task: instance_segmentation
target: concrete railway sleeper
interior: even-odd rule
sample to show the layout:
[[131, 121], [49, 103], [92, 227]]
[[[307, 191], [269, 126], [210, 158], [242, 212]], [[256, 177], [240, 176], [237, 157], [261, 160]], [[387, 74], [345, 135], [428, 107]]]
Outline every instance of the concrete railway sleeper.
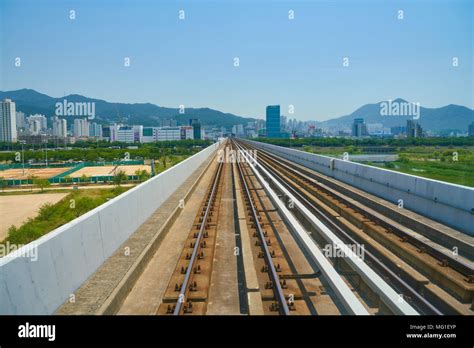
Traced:
[[208, 298], [215, 246], [216, 236], [216, 229], [222, 192], [223, 176], [226, 167], [224, 163], [219, 163], [216, 172], [206, 195], [206, 199], [202, 204], [200, 211], [196, 217], [192, 230], [191, 230], [175, 270], [168, 285], [166, 292], [163, 298], [163, 303], [159, 306], [157, 314], [170, 314], [174, 315], [193, 314], [205, 314], [206, 310], [206, 303]]
[[[374, 307], [374, 303], [365, 305], [361, 303], [365, 301], [356, 295], [357, 290], [350, 288], [347, 282], [337, 272], [334, 267], [324, 255], [318, 246], [310, 238], [306, 231], [282, 203], [257, 171], [249, 164], [244, 164], [248, 171], [247, 176], [257, 179], [263, 186], [265, 192], [270, 195], [270, 200], [275, 206], [276, 211], [282, 216], [288, 225], [289, 229], [293, 231], [292, 235], [298, 243], [298, 247], [304, 252], [304, 257], [309, 261], [316, 273], [310, 274], [302, 274], [301, 278], [296, 275], [289, 275], [281, 274], [279, 279], [306, 278], [321, 277], [324, 283], [328, 285], [331, 289], [331, 300], [333, 305], [342, 306], [342, 310], [340, 309], [337, 313], [325, 311], [326, 314], [338, 314], [345, 313], [359, 315], [369, 315], [368, 307]], [[316, 298], [316, 303], [321, 302], [321, 292]], [[373, 313], [373, 308], [369, 311]]]
[[[434, 242], [430, 239], [428, 244], [424, 239], [418, 238], [408, 232], [401, 221], [392, 221], [366, 205], [369, 199], [364, 196], [364, 203], [360, 203], [355, 199], [348, 196], [347, 188], [336, 185], [335, 180], [331, 180], [331, 186], [329, 186], [329, 179], [325, 178], [311, 170], [303, 168], [303, 166], [292, 163], [287, 160], [275, 155], [259, 149], [258, 150], [259, 155], [271, 161], [273, 165], [279, 168], [304, 183], [303, 185], [311, 187], [326, 195], [334, 198], [363, 216], [400, 237], [406, 242], [415, 246], [423, 253], [430, 255], [434, 258], [444, 267], [449, 267], [455, 270], [464, 276], [467, 282], [474, 282], [474, 264], [468, 259], [454, 253], [452, 247], [457, 245], [452, 243], [443, 247], [442, 243]], [[458, 245], [460, 253], [465, 248], [472, 249], [472, 245], [468, 243], [462, 245]], [[360, 196], [351, 191], [352, 196], [359, 198]], [[245, 144], [249, 148], [256, 150], [255, 147]], [[372, 206], [378, 204], [370, 202]], [[465, 241], [457, 241], [458, 244]]]
[[[353, 236], [343, 238], [349, 243], [356, 241], [363, 244], [369, 252], [368, 256], [372, 259], [373, 266], [384, 272], [379, 259], [384, 261], [391, 269], [397, 270], [400, 280], [396, 279], [399, 288], [408, 289], [407, 285], [414, 289], [409, 291], [420, 303], [423, 312], [427, 313], [464, 314], [471, 314], [472, 312], [469, 308], [472, 299], [473, 285], [470, 281], [452, 269], [446, 270], [446, 265], [441, 265], [433, 261], [429, 262], [430, 256], [418, 250], [413, 250], [408, 258], [401, 250], [396, 248], [398, 244], [406, 247], [403, 240], [388, 241], [384, 244], [375, 239], [364, 237], [364, 232], [359, 232], [360, 226], [352, 226]], [[304, 195], [306, 200], [312, 202], [319, 199], [314, 196], [314, 184], [312, 180], [303, 179], [277, 161], [271, 157], [259, 152], [262, 163], [266, 162], [267, 169], [275, 170], [288, 182], [292, 183], [293, 188]], [[399, 256], [405, 261], [428, 276], [430, 280], [420, 274], [416, 276], [418, 272], [408, 267], [401, 267], [397, 256], [396, 261], [386, 255], [384, 247]], [[348, 224], [342, 224], [340, 218], [332, 219], [339, 230], [347, 228]], [[382, 237], [387, 238], [388, 232], [383, 232]], [[371, 247], [373, 243], [378, 244], [378, 248]], [[430, 283], [432, 279], [440, 286]], [[437, 311], [433, 305], [428, 303], [436, 304]], [[378, 231], [385, 227], [377, 227]], [[367, 222], [361, 226], [367, 226]], [[396, 245], [387, 244], [391, 242]], [[331, 213], [326, 215], [331, 217]], [[426, 272], [427, 267], [430, 272]], [[372, 223], [373, 227], [377, 225]]]
[[270, 275], [270, 282], [266, 284], [266, 288], [269, 288], [273, 290], [275, 302], [272, 303], [271, 310], [277, 311], [283, 315], [289, 315], [294, 306], [294, 301], [291, 299], [287, 300], [286, 296], [283, 290], [286, 285], [286, 280], [280, 280], [278, 272], [281, 272], [281, 264], [274, 264], [273, 259], [276, 255], [274, 247], [270, 251], [270, 240], [267, 233], [263, 228], [261, 222], [261, 218], [257, 211], [255, 200], [250, 191], [241, 163], [238, 163], [237, 166], [245, 197], [244, 199], [250, 213], [253, 226], [259, 239], [259, 245], [262, 250], [259, 256], [264, 258], [265, 262], [264, 270]]
[[[405, 299], [401, 300], [400, 294], [394, 291], [383, 279], [389, 276], [396, 277], [396, 275], [386, 272], [383, 277], [379, 275], [366, 264], [335, 234], [315, 216], [313, 212], [303, 205], [293, 194], [289, 190], [293, 188], [281, 178], [273, 177], [270, 181], [276, 183], [282, 193], [291, 196], [298, 207], [304, 214], [316, 226], [318, 231], [323, 235], [327, 243], [332, 243], [345, 254], [344, 260], [348, 262], [351, 267], [361, 276], [364, 281], [380, 298], [392, 313], [396, 314], [416, 314], [418, 313]], [[246, 154], [245, 148], [240, 144], [238, 145], [243, 152], [248, 161], [252, 161], [255, 168], [259, 168], [262, 172], [264, 176], [269, 176], [271, 168], [264, 168], [260, 161], [256, 161]]]

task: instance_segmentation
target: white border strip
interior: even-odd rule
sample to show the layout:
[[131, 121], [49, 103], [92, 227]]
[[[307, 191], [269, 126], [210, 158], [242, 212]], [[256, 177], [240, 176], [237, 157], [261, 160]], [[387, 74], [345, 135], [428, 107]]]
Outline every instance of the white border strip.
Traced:
[[328, 281], [331, 287], [336, 293], [337, 296], [349, 313], [357, 315], [369, 315], [367, 310], [336, 271], [332, 265], [326, 258], [314, 241], [310, 238], [308, 234], [301, 224], [295, 218], [281, 201], [278, 196], [270, 187], [253, 165], [246, 157], [245, 157], [252, 169], [274, 201], [277, 204], [280, 211], [292, 226], [297, 234], [297, 237], [301, 240], [322, 273]]
[[264, 168], [244, 150], [240, 150], [244, 155], [245, 159], [249, 162], [257, 175], [256, 167], [250, 162], [254, 162], [279, 188], [283, 192], [288, 196], [299, 209], [315, 226], [321, 233], [324, 238], [329, 242], [337, 246], [344, 254], [349, 264], [353, 267], [369, 286], [369, 287], [379, 295], [382, 300], [395, 314], [414, 315], [420, 314], [410, 305], [396, 292], [376, 273], [360, 258], [316, 217], [292, 194], [282, 185]]

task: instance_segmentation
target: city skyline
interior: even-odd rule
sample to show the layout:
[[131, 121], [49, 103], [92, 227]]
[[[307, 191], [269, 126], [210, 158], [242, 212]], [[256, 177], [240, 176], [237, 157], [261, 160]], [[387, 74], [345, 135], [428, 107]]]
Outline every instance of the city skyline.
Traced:
[[[322, 2], [232, 2], [229, 7], [210, 1], [198, 5], [187, 2], [180, 4], [135, 1], [134, 7], [121, 0], [110, 6], [105, 2], [60, 3], [53, 1], [43, 1], [41, 8], [31, 1], [7, 1], [2, 1], [2, 77], [0, 90], [31, 88], [56, 97], [71, 94], [79, 94], [109, 101], [131, 103], [148, 102], [167, 107], [189, 106], [194, 108], [207, 107], [245, 117], [265, 118], [265, 105], [281, 104], [282, 114], [302, 121], [313, 120], [321, 121], [348, 114], [361, 105], [399, 97], [429, 107], [457, 104], [474, 109], [472, 63], [472, 4], [467, 1], [439, 2], [427, 5], [422, 2], [409, 3], [396, 1], [383, 5], [368, 1], [353, 3], [338, 0], [333, 4]], [[14, 24], [19, 16], [29, 18], [22, 27]], [[130, 66], [124, 67], [124, 58], [129, 58]], [[294, 114], [288, 113], [290, 104], [294, 106]], [[185, 11], [183, 20], [179, 19], [181, 9]], [[75, 12], [75, 19], [70, 19], [70, 10]], [[21, 66], [15, 66], [16, 58], [20, 58]], [[294, 19], [289, 19], [289, 10], [293, 11]], [[345, 56], [349, 65], [343, 67]], [[404, 19], [398, 18], [401, 9]], [[455, 57], [458, 65], [453, 67]]]

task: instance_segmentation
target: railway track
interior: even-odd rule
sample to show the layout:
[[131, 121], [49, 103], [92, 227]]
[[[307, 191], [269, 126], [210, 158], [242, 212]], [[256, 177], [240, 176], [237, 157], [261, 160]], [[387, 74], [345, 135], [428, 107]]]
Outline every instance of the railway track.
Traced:
[[[304, 206], [308, 211], [319, 219], [346, 244], [365, 246], [365, 262], [379, 274], [401, 295], [401, 299], [411, 304], [420, 314], [473, 314], [471, 306], [473, 296], [472, 265], [470, 261], [449, 252], [446, 247], [425, 238], [419, 238], [407, 228], [399, 223], [391, 221], [375, 210], [338, 191], [334, 184], [330, 187], [322, 183], [327, 179], [310, 170], [262, 150], [258, 149], [258, 165], [268, 173], [266, 180], [271, 175], [278, 184], [272, 183], [274, 187], [280, 185]], [[241, 150], [256, 149], [240, 141], [236, 143]], [[322, 245], [329, 240], [320, 237], [318, 241]]]
[[266, 261], [262, 267], [262, 271], [267, 272], [270, 279], [265, 286], [268, 289], [272, 289], [274, 293], [274, 297], [276, 301], [271, 304], [271, 309], [279, 312], [284, 315], [290, 315], [290, 308], [294, 308], [294, 300], [288, 298], [291, 296], [284, 293], [283, 288], [287, 288], [286, 280], [280, 280], [278, 273], [282, 271], [281, 264], [273, 261], [276, 255], [275, 247], [272, 243], [267, 231], [263, 229], [261, 221], [262, 219], [258, 211], [256, 202], [254, 197], [251, 193], [247, 182], [248, 178], [248, 173], [246, 178], [241, 164], [239, 162], [237, 165], [240, 178], [244, 190], [245, 202], [249, 215], [249, 219], [255, 232], [254, 231], [254, 236], [258, 238], [256, 245], [261, 247], [262, 251], [258, 255]]
[[[369, 314], [366, 308], [377, 306], [373, 303], [369, 304], [357, 297], [342, 278], [337, 275], [333, 267], [327, 264], [330, 270], [321, 271], [321, 264], [314, 266], [314, 262], [308, 263], [306, 256], [287, 230], [292, 227], [287, 225], [278, 208], [272, 204], [265, 190], [249, 164], [238, 162], [234, 163], [220, 162], [207, 189], [206, 198], [200, 207], [174, 270], [171, 276], [156, 315], [203, 315], [207, 313], [214, 262], [218, 262], [214, 257], [219, 216], [224, 214], [220, 210], [223, 182], [226, 171], [232, 171], [232, 182], [238, 182], [239, 190], [233, 191], [240, 196], [235, 200], [241, 203], [244, 213], [237, 218], [245, 218], [245, 223], [251, 246], [245, 253], [253, 255], [251, 263], [239, 271], [245, 273], [255, 272], [258, 285], [252, 289], [245, 288], [247, 295], [259, 293], [260, 301], [249, 301], [246, 307], [251, 309], [248, 315], [253, 311], [259, 314], [276, 315], [347, 314]], [[338, 290], [333, 292], [335, 283]], [[260, 302], [261, 311], [257, 308]]]
[[[370, 207], [376, 205], [364, 197], [364, 204], [358, 203], [356, 199], [352, 198], [347, 194], [347, 190], [340, 185], [337, 186], [330, 186], [324, 183], [328, 179], [308, 169], [269, 153], [259, 150], [262, 155], [269, 161], [278, 165], [278, 167], [295, 178], [306, 186], [310, 186], [315, 189], [342, 202], [348, 207], [370, 219], [374, 222], [393, 233], [407, 242], [435, 258], [438, 262], [455, 270], [466, 277], [467, 280], [473, 282], [474, 272], [473, 256], [463, 257], [454, 252], [451, 247], [455, 246], [465, 248], [472, 248], [472, 246], [462, 241], [450, 242], [442, 241], [435, 243], [420, 236], [413, 233], [410, 229], [403, 226], [403, 222], [391, 221]], [[333, 185], [336, 181], [332, 180]]]
[[[309, 169], [238, 140], [230, 140], [222, 147], [242, 155], [229, 161], [218, 160], [208, 181], [204, 201], [196, 200], [197, 211], [192, 228], [187, 236], [156, 312], [159, 315], [204, 315], [208, 313], [219, 313], [219, 292], [225, 291], [227, 286], [235, 287], [232, 303], [240, 303], [236, 310], [243, 314], [288, 315], [354, 314], [359, 315], [382, 314], [468, 314], [474, 314], [472, 304], [474, 291], [472, 262], [469, 258], [469, 252], [458, 255], [449, 254], [451, 242], [456, 239], [443, 238], [444, 243], [431, 239], [424, 233], [418, 233], [407, 220], [386, 214], [361, 193]], [[216, 266], [227, 252], [216, 240], [234, 240], [234, 250], [237, 260], [234, 266]], [[222, 277], [212, 278], [230, 269], [234, 274], [235, 284], [222, 283]], [[258, 158], [253, 158], [249, 150], [257, 150]], [[223, 231], [217, 229], [223, 221], [227, 222]], [[230, 216], [234, 216], [234, 223], [229, 226]], [[220, 257], [216, 257], [216, 248], [220, 248]], [[213, 288], [218, 278], [220, 288]], [[227, 198], [222, 200], [224, 186]]]
[[222, 175], [224, 170], [226, 170], [224, 163], [219, 163], [215, 174], [207, 193], [205, 201], [201, 205], [200, 211], [196, 217], [193, 227], [189, 234], [179, 260], [164, 296], [163, 302], [158, 309], [157, 314], [170, 314], [174, 315], [191, 314], [205, 314], [209, 291], [215, 246], [217, 221], [219, 214], [219, 209], [222, 190]]
[[[244, 187], [243, 193], [247, 211], [247, 223], [253, 235], [254, 254], [256, 258], [255, 266], [257, 270], [263, 303], [271, 302], [269, 306], [265, 306], [265, 314], [273, 314], [278, 313], [286, 315], [291, 314], [315, 315], [320, 313], [329, 314], [351, 313], [358, 314], [369, 314], [365, 308], [351, 291], [340, 278], [336, 281], [342, 289], [343, 296], [352, 297], [349, 301], [357, 303], [348, 306], [356, 307], [346, 311], [341, 304], [336, 292], [332, 291], [325, 278], [328, 273], [322, 273], [317, 265], [312, 265], [311, 271], [306, 273], [299, 271], [296, 265], [298, 258], [307, 260], [308, 256], [301, 251], [299, 246], [295, 243], [296, 250], [290, 246], [289, 233], [288, 229], [292, 227], [287, 225], [282, 217], [283, 213], [277, 206], [273, 205], [264, 188], [247, 163], [238, 163], [240, 181]], [[276, 288], [274, 284], [281, 284]]]

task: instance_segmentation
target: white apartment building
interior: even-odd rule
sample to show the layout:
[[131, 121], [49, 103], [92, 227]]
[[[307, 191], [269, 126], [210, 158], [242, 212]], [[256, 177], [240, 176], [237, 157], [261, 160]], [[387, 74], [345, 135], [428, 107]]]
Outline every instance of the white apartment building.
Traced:
[[30, 115], [30, 116], [26, 118], [26, 125], [29, 132], [33, 135], [38, 135], [47, 131], [47, 120], [45, 116], [40, 114], [36, 114], [34, 115]]
[[41, 120], [37, 119], [30, 119], [32, 120], [28, 120], [28, 128], [29, 132], [33, 135], [39, 135], [41, 132], [42, 131]]
[[66, 119], [61, 119], [56, 116], [52, 118], [52, 124], [53, 128], [52, 129], [52, 133], [54, 136], [63, 137], [67, 137], [67, 123]]
[[97, 139], [102, 139], [103, 134], [102, 133], [102, 125], [95, 122], [91, 122], [89, 126], [89, 135], [92, 137], [99, 138]]
[[89, 137], [89, 123], [87, 119], [88, 118], [80, 119], [78, 118], [74, 120], [73, 134], [76, 139], [82, 137]]
[[46, 116], [39, 114], [33, 114], [35, 115], [30, 115], [27, 119], [29, 130], [34, 134], [39, 134], [39, 133], [47, 130], [47, 120]]
[[239, 125], [234, 125], [232, 128], [232, 133], [236, 135], [237, 136], [243, 136], [244, 134], [244, 128], [242, 124], [237, 124]]
[[17, 142], [16, 116], [16, 106], [14, 102], [10, 99], [6, 99], [0, 102], [0, 141], [5, 142]]
[[16, 128], [19, 129], [25, 129], [27, 125], [26, 122], [26, 118], [25, 113], [21, 112], [22, 111], [17, 111], [16, 114]]

